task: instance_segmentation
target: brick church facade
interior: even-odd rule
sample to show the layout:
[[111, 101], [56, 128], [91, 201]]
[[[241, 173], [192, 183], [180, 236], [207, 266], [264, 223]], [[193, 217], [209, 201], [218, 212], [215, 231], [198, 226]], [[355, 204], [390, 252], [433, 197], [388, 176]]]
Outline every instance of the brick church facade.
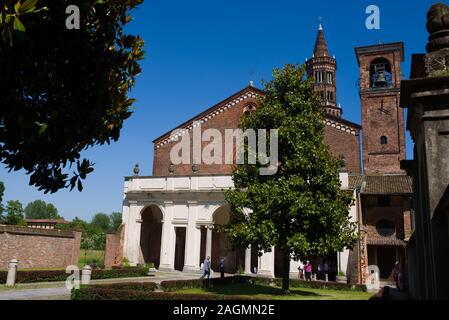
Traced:
[[[333, 155], [343, 159], [344, 167], [340, 172], [341, 188], [353, 192], [355, 203], [349, 211], [350, 218], [359, 223], [362, 236], [356, 248], [335, 254], [335, 263], [339, 272], [344, 272], [352, 283], [365, 283], [368, 278], [368, 265], [378, 265], [381, 278], [389, 279], [394, 262], [404, 256], [404, 246], [412, 228], [411, 193], [411, 180], [400, 170], [400, 161], [405, 159], [405, 139], [404, 120], [399, 101], [403, 48], [401, 43], [357, 48], [356, 52], [360, 67], [360, 90], [362, 117], [362, 126], [343, 118], [343, 110], [337, 99], [337, 60], [330, 56], [324, 32], [320, 25], [312, 58], [306, 61], [307, 76], [315, 80], [315, 89], [322, 98], [322, 108], [325, 113], [325, 139]], [[259, 98], [265, 93], [251, 85], [243, 89], [154, 140], [153, 177], [140, 177], [137, 169], [134, 176], [125, 178], [125, 196], [123, 208], [124, 238], [124, 255], [133, 264], [153, 262], [159, 270], [177, 270], [197, 273], [205, 256], [212, 256], [212, 268], [217, 266], [219, 258], [227, 257], [226, 272], [236, 272], [239, 267], [244, 268], [245, 273], [267, 276], [275, 276], [281, 262], [274, 247], [271, 252], [264, 252], [261, 257], [251, 248], [233, 251], [225, 235], [218, 233], [215, 227], [229, 221], [229, 208], [224, 199], [223, 189], [232, 188], [232, 164], [173, 164], [170, 160], [170, 152], [181, 137], [188, 135], [191, 147], [196, 130], [202, 133], [209, 129], [217, 129], [224, 138], [226, 129], [237, 129], [241, 118], [245, 113], [257, 111]], [[292, 276], [297, 276], [298, 261], [291, 261], [290, 269]], [[363, 175], [361, 156], [361, 132], [363, 137]]]

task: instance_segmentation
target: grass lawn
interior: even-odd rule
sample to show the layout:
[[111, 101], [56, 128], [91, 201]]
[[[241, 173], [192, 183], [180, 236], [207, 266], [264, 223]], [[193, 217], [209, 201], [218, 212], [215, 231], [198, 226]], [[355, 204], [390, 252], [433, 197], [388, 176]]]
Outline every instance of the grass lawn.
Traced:
[[354, 291], [326, 290], [322, 289], [298, 288], [290, 288], [291, 294], [287, 296], [282, 296], [280, 287], [271, 287], [258, 285], [242, 284], [230, 284], [228, 285], [218, 286], [211, 288], [200, 288], [184, 289], [176, 291], [178, 293], [209, 294], [232, 295], [247, 296], [245, 297], [275, 300], [368, 300], [374, 293]]
[[105, 264], [104, 263], [104, 251], [102, 250], [81, 250], [78, 265], [79, 267], [83, 267], [87, 264], [91, 264], [93, 262], [99, 265]]

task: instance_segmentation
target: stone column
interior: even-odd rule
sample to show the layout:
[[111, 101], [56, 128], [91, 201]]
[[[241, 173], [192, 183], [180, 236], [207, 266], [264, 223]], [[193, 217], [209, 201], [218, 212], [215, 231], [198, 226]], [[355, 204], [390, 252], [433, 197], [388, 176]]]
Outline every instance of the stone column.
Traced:
[[9, 262], [8, 267], [8, 272], [7, 277], [6, 286], [11, 287], [15, 285], [16, 280], [16, 276], [17, 272], [18, 262], [16, 259], [13, 259]]
[[207, 229], [206, 236], [206, 257], [208, 256], [212, 258], [212, 233], [214, 226], [212, 225], [208, 225], [210, 226], [206, 226], [206, 231]]
[[274, 277], [274, 261], [275, 263], [274, 246], [271, 251], [272, 252], [263, 252], [263, 254], [260, 258], [259, 260], [258, 275], [264, 276], [267, 277]]
[[293, 279], [299, 279], [299, 269], [298, 269], [300, 264], [299, 261], [290, 260], [290, 278]]
[[176, 238], [174, 227], [172, 223], [172, 219], [174, 210], [173, 202], [168, 201], [164, 203], [165, 207], [164, 213], [164, 217], [162, 229], [161, 250], [160, 264], [159, 271], [174, 271], [175, 248]]
[[185, 263], [183, 269], [184, 272], [200, 272], [199, 262], [200, 260], [201, 238], [201, 231], [199, 227], [196, 223], [198, 211], [198, 206], [196, 201], [188, 201], [188, 223], [186, 232], [186, 240]]
[[249, 247], [245, 249], [245, 268], [244, 273], [245, 271], [245, 275], [250, 275], [252, 274], [251, 265], [251, 246], [249, 246]]
[[128, 222], [126, 226], [126, 236], [125, 257], [129, 259], [130, 265], [135, 266], [139, 263], [140, 253], [141, 251], [140, 246], [141, 224], [141, 211], [143, 208], [143, 206], [137, 204], [137, 201], [129, 201], [129, 213]]

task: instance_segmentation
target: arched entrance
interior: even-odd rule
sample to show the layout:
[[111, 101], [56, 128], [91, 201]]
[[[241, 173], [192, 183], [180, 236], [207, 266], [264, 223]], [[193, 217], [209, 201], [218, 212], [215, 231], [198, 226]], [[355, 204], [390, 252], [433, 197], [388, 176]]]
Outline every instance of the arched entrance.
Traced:
[[[238, 269], [244, 269], [244, 250], [232, 250], [232, 246], [225, 233], [220, 230], [220, 226], [228, 224], [230, 219], [230, 209], [229, 205], [224, 205], [217, 209], [213, 214], [212, 219], [214, 226], [212, 233], [212, 255], [211, 253], [212, 270], [219, 271], [219, 263], [221, 258], [225, 258], [225, 273], [236, 273]], [[202, 227], [201, 262], [205, 259], [207, 230]]]
[[161, 243], [162, 227], [163, 214], [159, 207], [155, 205], [151, 205], [145, 209], [142, 213], [141, 236], [140, 241], [140, 245], [144, 264], [145, 263], [154, 263], [155, 268], [159, 268], [160, 262]]

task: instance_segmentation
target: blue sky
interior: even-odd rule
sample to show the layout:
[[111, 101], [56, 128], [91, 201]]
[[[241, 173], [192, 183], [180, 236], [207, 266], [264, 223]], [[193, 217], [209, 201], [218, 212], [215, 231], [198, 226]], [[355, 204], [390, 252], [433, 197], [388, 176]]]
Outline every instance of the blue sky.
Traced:
[[[404, 79], [408, 77], [411, 53], [424, 53], [427, 36], [425, 28], [427, 10], [434, 1], [422, 0], [369, 1], [357, 0], [344, 1], [244, 0], [212, 0], [183, 1], [148, 0], [133, 14], [134, 20], [128, 29], [130, 33], [142, 35], [146, 43], [146, 58], [143, 64], [143, 71], [132, 94], [137, 100], [134, 114], [125, 124], [119, 141], [109, 146], [100, 146], [85, 152], [84, 156], [96, 163], [95, 170], [89, 177], [82, 193], [63, 190], [53, 195], [45, 195], [28, 185], [28, 177], [22, 173], [10, 172], [0, 167], [0, 181], [4, 181], [6, 188], [4, 200], [19, 200], [25, 205], [30, 201], [40, 199], [54, 203], [66, 220], [77, 216], [88, 220], [97, 212], [121, 211], [124, 176], [131, 175], [135, 162], [140, 163], [141, 175], [152, 175], [153, 139], [246, 86], [253, 79], [259, 87], [261, 79], [270, 80], [272, 68], [288, 63], [302, 63], [311, 56], [318, 26], [318, 17], [322, 17], [323, 24], [331, 54], [335, 54], [338, 61], [338, 99], [343, 107], [345, 118], [360, 124], [360, 105], [356, 82], [358, 78], [358, 67], [354, 52], [356, 46], [399, 41], [405, 41], [406, 60], [403, 66]], [[368, 31], [365, 27], [366, 7], [372, 4], [378, 5], [381, 11], [381, 30]], [[407, 153], [410, 158], [412, 152], [412, 144], [408, 138]]]

